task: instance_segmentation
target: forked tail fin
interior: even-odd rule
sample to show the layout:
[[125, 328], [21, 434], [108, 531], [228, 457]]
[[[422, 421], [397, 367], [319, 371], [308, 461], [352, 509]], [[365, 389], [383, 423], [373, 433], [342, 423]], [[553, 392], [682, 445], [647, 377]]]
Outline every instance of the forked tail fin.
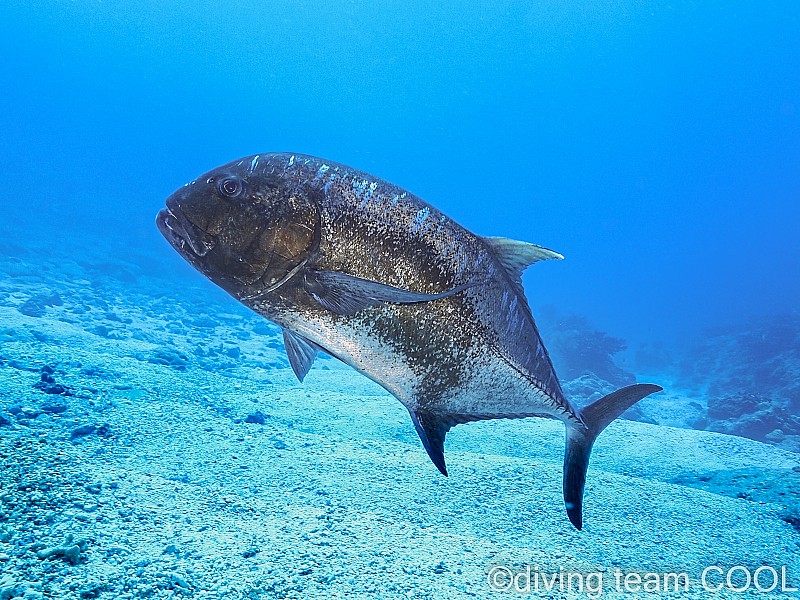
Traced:
[[638, 401], [651, 394], [663, 390], [660, 386], [649, 384], [637, 384], [623, 388], [596, 401], [581, 410], [581, 417], [586, 427], [568, 425], [566, 431], [566, 446], [563, 471], [563, 496], [569, 520], [579, 531], [582, 527], [582, 502], [588, 464], [593, 444], [598, 435], [615, 419]]

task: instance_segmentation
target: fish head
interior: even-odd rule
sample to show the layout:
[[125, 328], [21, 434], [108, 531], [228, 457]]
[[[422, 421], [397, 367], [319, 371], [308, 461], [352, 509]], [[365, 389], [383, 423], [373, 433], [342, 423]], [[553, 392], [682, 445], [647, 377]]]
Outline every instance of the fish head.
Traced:
[[281, 177], [264, 171], [258, 173], [246, 168], [251, 159], [243, 159], [215, 169], [180, 188], [166, 200], [166, 208], [159, 212], [156, 221], [160, 232], [181, 256], [215, 283], [239, 299], [262, 294], [279, 285], [306, 263], [319, 243], [319, 206], [312, 198], [294, 194]]

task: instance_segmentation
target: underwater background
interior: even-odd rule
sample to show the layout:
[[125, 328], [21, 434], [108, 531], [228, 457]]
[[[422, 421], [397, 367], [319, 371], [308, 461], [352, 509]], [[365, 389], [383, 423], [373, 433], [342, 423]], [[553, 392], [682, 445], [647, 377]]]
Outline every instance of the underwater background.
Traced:
[[[675, 597], [712, 597], [700, 579], [705, 568], [731, 568], [788, 570], [788, 584], [765, 593], [769, 598], [796, 597], [800, 581], [800, 70], [800, 5], [794, 2], [476, 1], [208, 1], [6, 0], [0, 4], [0, 180], [4, 182], [0, 216], [0, 598], [453, 598], [509, 596], [486, 579], [494, 567], [606, 574], [603, 592], [519, 590], [531, 596], [637, 598], [642, 590], [614, 588], [612, 572], [688, 572], [691, 590]], [[153, 222], [167, 195], [201, 173], [241, 156], [274, 150], [316, 155], [372, 173], [417, 194], [475, 233], [530, 241], [564, 253], [566, 260], [539, 265], [524, 274], [526, 293], [567, 394], [581, 405], [634, 380], [658, 382], [666, 391], [639, 404], [602, 436], [588, 473], [586, 530], [574, 532], [563, 515], [560, 487], [563, 433], [560, 424], [538, 420], [478, 422], [455, 429], [447, 439], [451, 476], [444, 480], [432, 468], [402, 407], [382, 389], [330, 358], [319, 361], [302, 386], [293, 378], [277, 328], [242, 307], [186, 264], [164, 241]], [[766, 597], [738, 573], [716, 597]], [[666, 590], [649, 590], [646, 597], [669, 597]]]

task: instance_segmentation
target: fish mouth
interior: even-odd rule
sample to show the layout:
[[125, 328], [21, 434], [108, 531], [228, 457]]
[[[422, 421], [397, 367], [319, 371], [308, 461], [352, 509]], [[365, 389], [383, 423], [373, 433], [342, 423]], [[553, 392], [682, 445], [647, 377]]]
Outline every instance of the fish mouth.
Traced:
[[158, 229], [171, 245], [182, 254], [201, 258], [208, 254], [216, 245], [216, 241], [208, 234], [195, 225], [188, 219], [175, 201], [170, 198], [167, 202], [167, 207], [159, 211], [156, 220]]

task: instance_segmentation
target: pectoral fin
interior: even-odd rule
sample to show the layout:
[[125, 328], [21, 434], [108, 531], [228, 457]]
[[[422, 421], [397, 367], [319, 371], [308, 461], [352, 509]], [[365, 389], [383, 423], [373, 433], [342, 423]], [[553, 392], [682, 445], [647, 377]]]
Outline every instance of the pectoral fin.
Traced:
[[298, 379], [302, 382], [305, 376], [312, 366], [317, 354], [319, 348], [316, 344], [305, 338], [287, 329], [283, 329], [283, 337], [286, 350], [291, 367]]
[[304, 274], [304, 288], [316, 301], [327, 309], [339, 315], [350, 316], [364, 309], [386, 303], [405, 304], [431, 301], [447, 297], [460, 292], [475, 284], [462, 285], [440, 294], [428, 294], [415, 292], [334, 271], [307, 270]]

